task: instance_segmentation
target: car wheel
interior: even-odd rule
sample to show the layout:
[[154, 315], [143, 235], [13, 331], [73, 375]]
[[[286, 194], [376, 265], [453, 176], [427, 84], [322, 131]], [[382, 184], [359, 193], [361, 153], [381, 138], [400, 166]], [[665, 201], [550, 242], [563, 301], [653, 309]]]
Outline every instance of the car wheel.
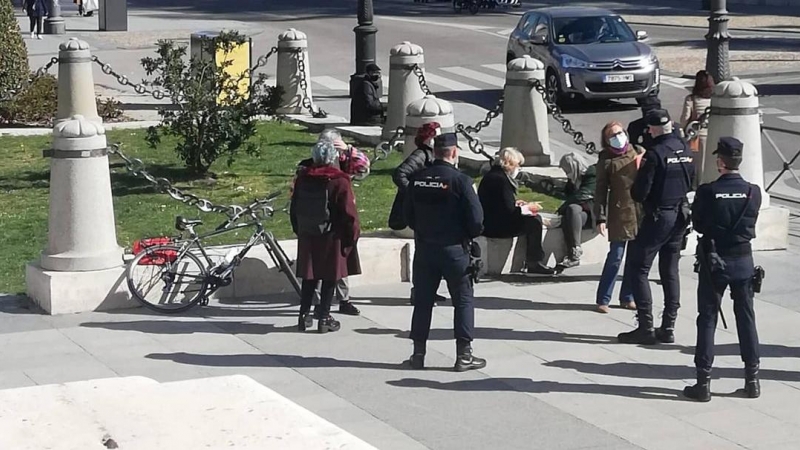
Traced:
[[459, 0], [454, 0], [453, 2], [453, 6], [455, 13], [461, 13], [461, 10], [463, 6], [461, 1]]
[[560, 85], [557, 73], [550, 69], [547, 73], [545, 83], [546, 93], [548, 101], [552, 104], [559, 105], [563, 97], [560, 89]]
[[506, 61], [506, 65], [515, 59], [516, 59], [516, 57], [512, 52], [508, 52], [507, 54]]
[[480, 6], [480, 2], [478, 1], [473, 0], [470, 5], [469, 8], [469, 12], [473, 15], [477, 14], [479, 10]]

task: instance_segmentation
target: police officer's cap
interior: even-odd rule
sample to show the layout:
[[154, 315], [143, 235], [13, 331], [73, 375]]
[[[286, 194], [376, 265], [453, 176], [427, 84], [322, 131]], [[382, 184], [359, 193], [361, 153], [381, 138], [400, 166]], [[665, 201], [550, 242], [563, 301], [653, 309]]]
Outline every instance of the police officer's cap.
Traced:
[[668, 110], [663, 109], [657, 109], [648, 113], [646, 117], [646, 121], [647, 125], [652, 126], [663, 126], [667, 124], [671, 121]]
[[434, 148], [441, 148], [458, 147], [458, 139], [456, 133], [444, 133], [439, 135], [434, 138]]
[[741, 159], [743, 151], [743, 143], [737, 139], [733, 137], [723, 137], [719, 140], [717, 148], [713, 153], [722, 156], [724, 156], [736, 159]]

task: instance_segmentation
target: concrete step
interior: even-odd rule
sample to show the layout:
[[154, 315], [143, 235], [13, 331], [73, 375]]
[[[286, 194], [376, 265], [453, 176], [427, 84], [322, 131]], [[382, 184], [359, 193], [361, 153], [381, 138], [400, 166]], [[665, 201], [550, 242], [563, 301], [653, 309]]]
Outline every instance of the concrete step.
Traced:
[[[139, 377], [114, 378], [0, 391], [0, 448], [19, 450], [53, 449], [57, 450], [118, 448], [128, 450], [223, 448], [256, 449], [326, 449], [330, 448], [369, 449], [375, 448], [246, 376], [234, 375], [159, 384], [147, 378]], [[109, 439], [113, 440], [118, 447], [111, 446]]]

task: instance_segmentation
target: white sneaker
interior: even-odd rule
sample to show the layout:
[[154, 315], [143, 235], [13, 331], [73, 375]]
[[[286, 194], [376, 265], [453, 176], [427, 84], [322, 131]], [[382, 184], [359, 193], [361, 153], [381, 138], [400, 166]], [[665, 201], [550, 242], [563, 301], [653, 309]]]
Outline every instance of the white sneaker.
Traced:
[[41, 34], [37, 34], [36, 38], [39, 40], [42, 40], [43, 38]]
[[31, 39], [35, 39], [36, 38], [36, 34], [35, 32], [31, 32], [30, 37]]

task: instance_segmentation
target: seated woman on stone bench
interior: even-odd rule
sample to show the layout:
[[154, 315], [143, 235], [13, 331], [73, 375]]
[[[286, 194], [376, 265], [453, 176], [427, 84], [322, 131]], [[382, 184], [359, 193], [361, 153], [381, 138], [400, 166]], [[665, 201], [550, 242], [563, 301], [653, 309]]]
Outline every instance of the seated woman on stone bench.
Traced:
[[559, 165], [566, 175], [568, 180], [565, 191], [567, 196], [564, 202], [559, 208], [557, 212], [562, 217], [561, 226], [567, 248], [567, 256], [558, 264], [556, 271], [578, 266], [582, 255], [581, 240], [582, 229], [594, 229], [596, 221], [594, 213], [594, 196], [596, 185], [596, 168], [594, 164], [589, 165], [582, 156], [572, 153], [564, 155], [561, 159]]
[[545, 255], [542, 246], [543, 223], [537, 212], [542, 207], [537, 203], [528, 203], [516, 199], [518, 185], [516, 178], [521, 166], [524, 162], [524, 158], [520, 152], [512, 148], [504, 148], [499, 153], [490, 170], [481, 180], [478, 190], [478, 194], [484, 213], [484, 236], [490, 238], [509, 239], [518, 236], [526, 235], [527, 240], [525, 272], [539, 274], [554, 274], [554, 269], [547, 266], [543, 261]]

